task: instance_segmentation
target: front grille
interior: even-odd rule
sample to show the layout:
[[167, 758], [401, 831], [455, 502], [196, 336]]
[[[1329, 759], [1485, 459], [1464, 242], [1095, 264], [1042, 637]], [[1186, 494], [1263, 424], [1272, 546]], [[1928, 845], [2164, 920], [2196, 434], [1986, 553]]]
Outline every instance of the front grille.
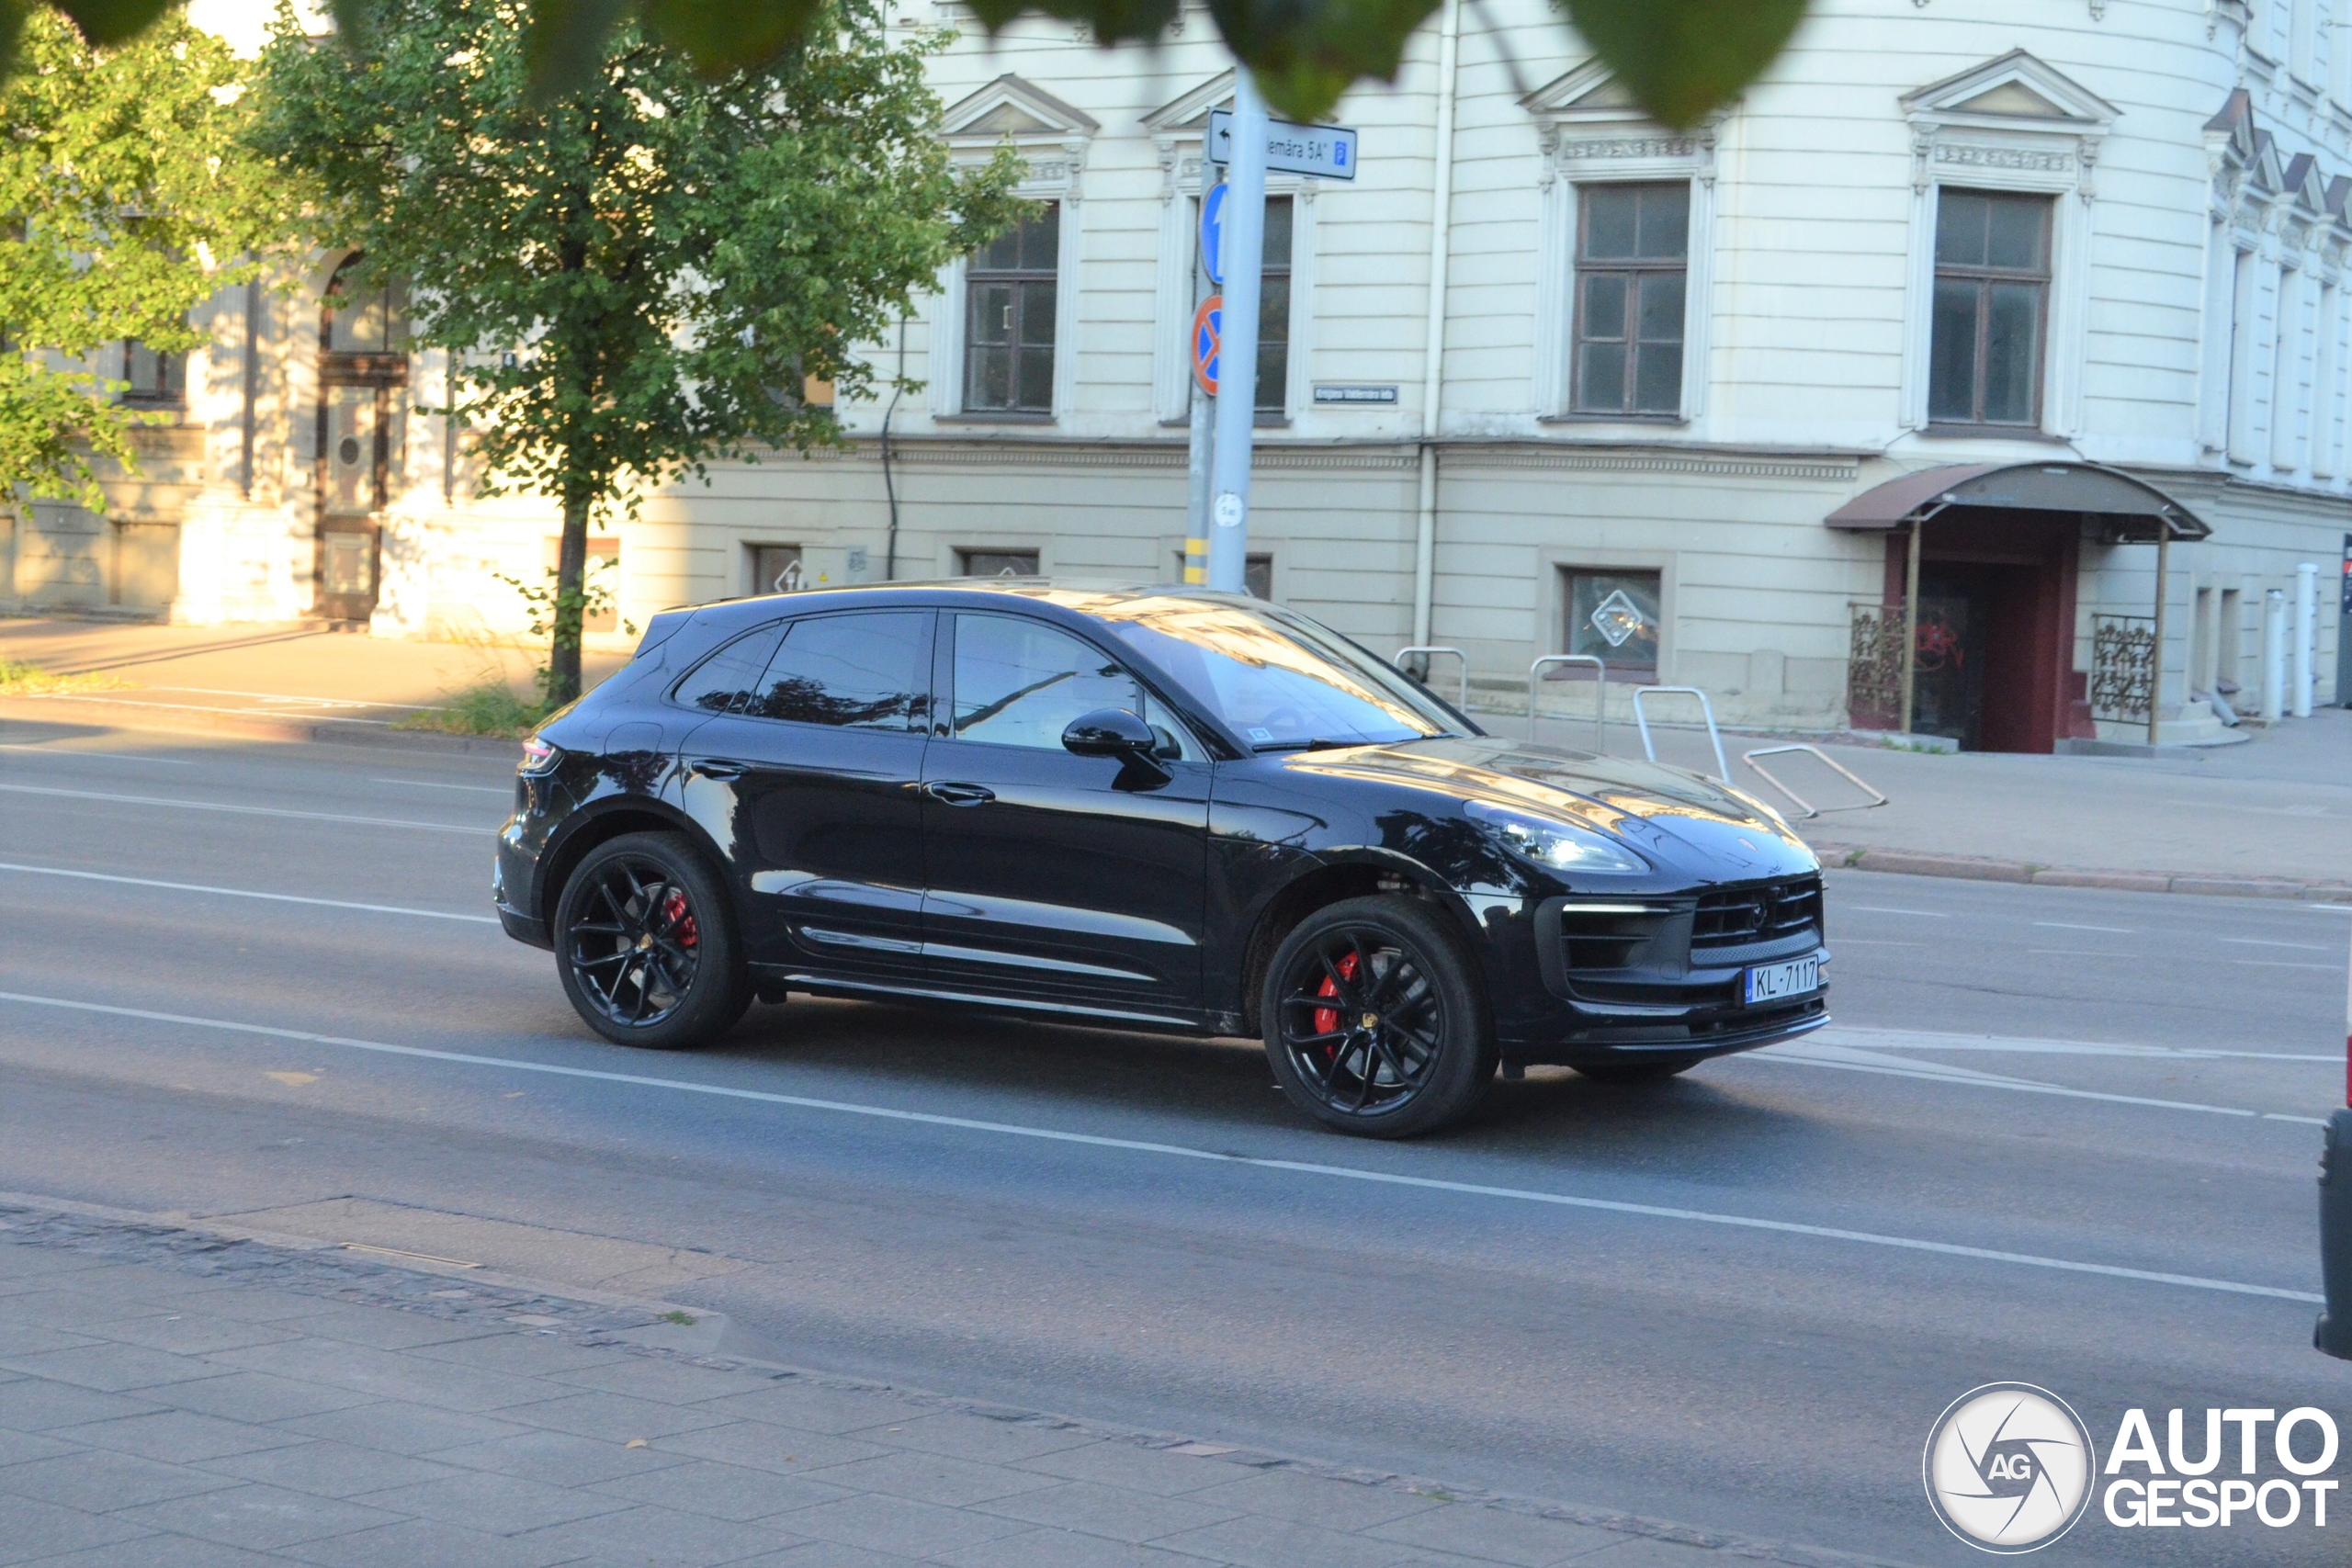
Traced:
[[1750, 887], [1711, 892], [1701, 896], [1695, 913], [1690, 943], [1694, 952], [1750, 945], [1818, 931], [1821, 924], [1821, 882], [1815, 875]]

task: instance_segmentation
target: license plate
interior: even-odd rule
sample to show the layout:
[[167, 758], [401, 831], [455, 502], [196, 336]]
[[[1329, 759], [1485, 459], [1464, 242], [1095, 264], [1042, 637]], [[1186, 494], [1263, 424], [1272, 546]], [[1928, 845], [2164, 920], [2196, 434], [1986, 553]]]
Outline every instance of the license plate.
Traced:
[[1752, 967], [1744, 972], [1744, 998], [1747, 1005], [1753, 1005], [1805, 995], [1817, 990], [1820, 985], [1820, 958], [1816, 955], [1790, 962]]

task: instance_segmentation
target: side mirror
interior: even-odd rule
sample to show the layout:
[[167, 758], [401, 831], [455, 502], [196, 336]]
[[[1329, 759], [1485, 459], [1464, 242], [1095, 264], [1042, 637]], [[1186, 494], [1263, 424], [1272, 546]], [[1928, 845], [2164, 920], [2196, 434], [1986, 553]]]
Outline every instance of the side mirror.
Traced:
[[1083, 715], [1064, 728], [1063, 747], [1077, 756], [1113, 758], [1123, 764], [1112, 787], [1128, 791], [1155, 789], [1170, 783], [1173, 775], [1154, 756], [1160, 739], [1139, 716], [1123, 708], [1102, 708]]
[[1129, 710], [1103, 707], [1088, 713], [1072, 721], [1063, 732], [1062, 742], [1067, 750], [1079, 756], [1126, 759], [1150, 756], [1159, 742], [1151, 728], [1140, 716]]

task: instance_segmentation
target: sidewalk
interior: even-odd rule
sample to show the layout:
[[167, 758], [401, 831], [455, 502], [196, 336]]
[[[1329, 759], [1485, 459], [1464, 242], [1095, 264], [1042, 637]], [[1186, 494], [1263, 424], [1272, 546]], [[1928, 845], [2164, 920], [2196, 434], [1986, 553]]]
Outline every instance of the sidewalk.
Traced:
[[551, 1564], [775, 1568], [1702, 1568], [1741, 1561], [1833, 1566], [1863, 1559], [1708, 1534], [1624, 1516], [1543, 1505], [812, 1374], [729, 1353], [725, 1321], [607, 1296], [594, 1300], [455, 1268], [400, 1267], [332, 1246], [287, 1246], [0, 1195], [0, 1562], [169, 1568], [551, 1568]]
[[[1795, 826], [1827, 860], [1867, 869], [2189, 892], [2335, 899], [2352, 897], [2352, 710], [2326, 707], [2233, 745], [2145, 759], [1898, 751], [1819, 740], [1830, 755], [1891, 797], [1882, 808], [1826, 812]], [[51, 619], [0, 619], [0, 658], [35, 662], [54, 673], [97, 673], [133, 683], [122, 689], [53, 698], [0, 698], [0, 720], [212, 730], [274, 739], [374, 739], [433, 745], [434, 739], [387, 733], [400, 716], [489, 678], [526, 694], [537, 654], [524, 649], [399, 641], [323, 631], [312, 624], [195, 629]], [[1824, 807], [1859, 798], [1811, 758], [1767, 761], [1793, 789]], [[1735, 783], [1795, 816], [1795, 809], [1740, 760], [1741, 752], [1776, 742], [1759, 737], [1724, 737]], [[1659, 728], [1660, 757], [1712, 773], [1714, 763], [1700, 731]], [[1591, 745], [1590, 722], [1544, 718], [1541, 738], [1568, 747]], [[1607, 733], [1612, 753], [1641, 755], [1633, 726], [1614, 721]], [[585, 664], [592, 685], [625, 662], [621, 653], [591, 651]], [[1480, 714], [1495, 734], [1524, 735], [1524, 715]], [[507, 752], [512, 741], [441, 742]]]
[[[519, 697], [530, 697], [541, 651], [506, 644], [432, 643], [377, 638], [305, 622], [216, 627], [190, 627], [44, 618], [0, 618], [0, 660], [27, 661], [56, 675], [95, 675], [123, 683], [120, 689], [92, 691], [63, 699], [77, 712], [113, 713], [129, 727], [212, 728], [211, 718], [296, 719], [379, 729], [419, 708], [443, 705], [460, 690], [502, 682]], [[591, 685], [625, 663], [627, 654], [590, 649], [582, 660]], [[23, 713], [27, 698], [9, 699], [11, 714]]]

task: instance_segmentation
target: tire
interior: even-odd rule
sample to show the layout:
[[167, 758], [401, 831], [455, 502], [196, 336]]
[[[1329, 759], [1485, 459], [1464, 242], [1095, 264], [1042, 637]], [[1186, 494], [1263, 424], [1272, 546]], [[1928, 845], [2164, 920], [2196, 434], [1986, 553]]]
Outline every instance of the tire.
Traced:
[[[1283, 939], [1269, 964], [1261, 1006], [1264, 1044], [1278, 1084], [1295, 1107], [1329, 1128], [1351, 1134], [1396, 1139], [1431, 1132], [1460, 1120], [1473, 1108], [1493, 1077], [1498, 1061], [1485, 999], [1472, 960], [1440, 914], [1406, 897], [1346, 899], [1313, 912]], [[1368, 989], [1358, 979], [1369, 970]]]
[[1576, 1070], [1582, 1076], [1598, 1083], [1610, 1086], [1635, 1087], [1665, 1082], [1696, 1066], [1703, 1058], [1692, 1056], [1644, 1061], [1617, 1062], [1578, 1066]]
[[558, 969], [566, 995], [589, 1027], [614, 1043], [655, 1049], [687, 1049], [715, 1043], [744, 1015], [752, 994], [725, 888], [687, 839], [670, 831], [623, 834], [592, 850], [569, 877], [558, 903], [553, 931]]

